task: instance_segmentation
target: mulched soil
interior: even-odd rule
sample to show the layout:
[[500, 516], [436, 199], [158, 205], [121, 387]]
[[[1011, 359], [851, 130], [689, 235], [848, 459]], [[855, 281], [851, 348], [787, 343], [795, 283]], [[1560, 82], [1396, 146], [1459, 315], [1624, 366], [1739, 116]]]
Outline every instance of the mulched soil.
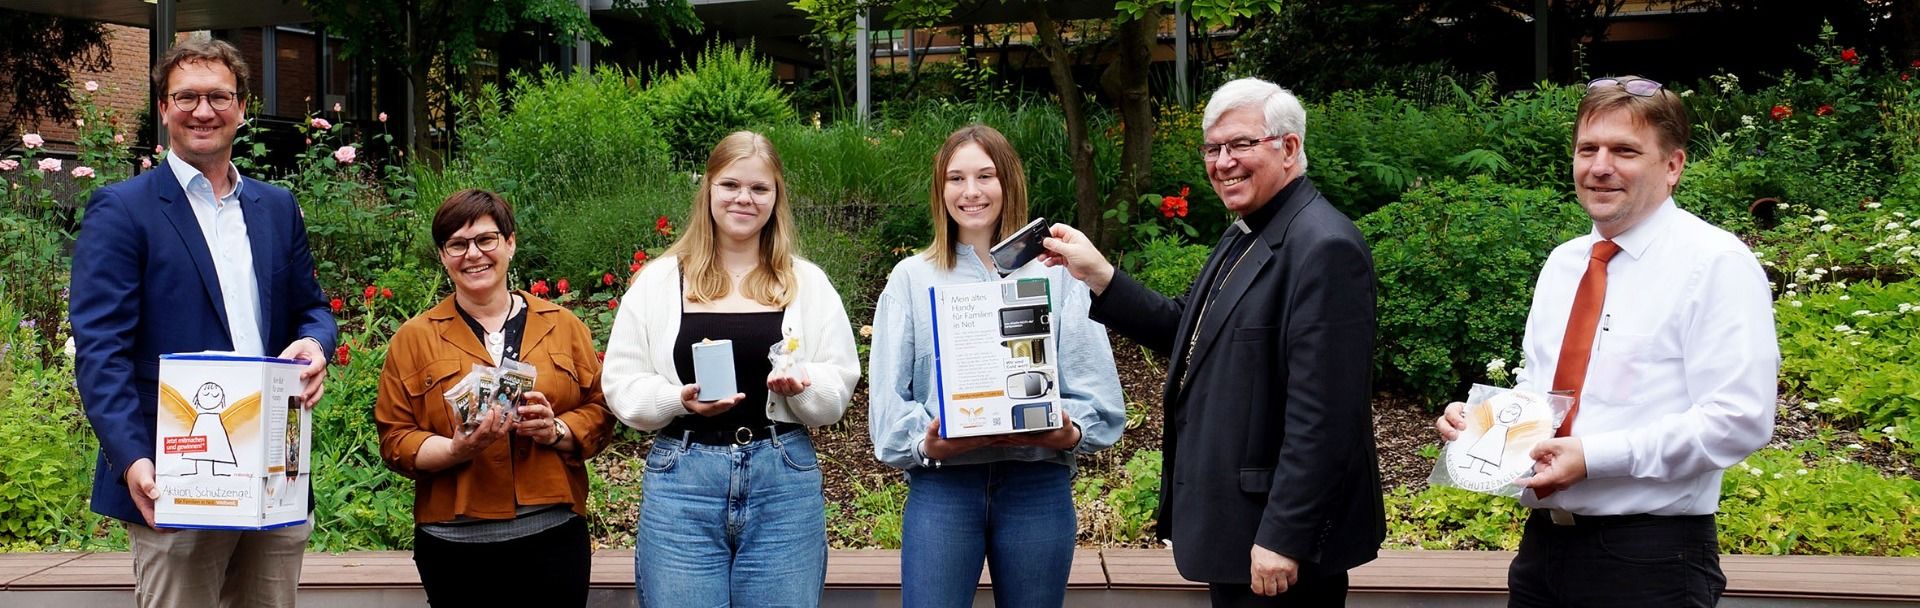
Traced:
[[[1161, 398], [1167, 360], [1114, 333], [1111, 337], [1117, 366], [1130, 411], [1144, 414], [1137, 424], [1128, 428], [1116, 446], [1079, 460], [1080, 475], [1116, 480], [1125, 475], [1121, 467], [1138, 450], [1159, 448], [1163, 423]], [[822, 465], [825, 497], [829, 504], [851, 505], [861, 491], [905, 482], [900, 472], [876, 461], [867, 431], [867, 386], [863, 380], [842, 422], [815, 430], [814, 439]], [[1406, 488], [1416, 492], [1424, 489], [1434, 461], [1419, 454], [1423, 448], [1438, 442], [1432, 427], [1435, 416], [1418, 398], [1383, 391], [1374, 396], [1373, 421], [1383, 489]], [[1802, 405], [1796, 397], [1782, 397], [1771, 447], [1785, 448], [1801, 440], [1822, 441], [1850, 459], [1873, 467], [1888, 475], [1903, 475], [1920, 479], [1920, 468], [1886, 442], [1864, 442], [1856, 430], [1841, 429]], [[614, 445], [590, 463], [601, 482], [614, 486], [637, 490], [650, 436], [623, 427]], [[637, 523], [638, 491], [617, 494], [612, 504], [592, 504], [595, 515], [594, 535], [598, 546], [632, 546], [631, 531]], [[843, 539], [831, 539], [839, 547]]]

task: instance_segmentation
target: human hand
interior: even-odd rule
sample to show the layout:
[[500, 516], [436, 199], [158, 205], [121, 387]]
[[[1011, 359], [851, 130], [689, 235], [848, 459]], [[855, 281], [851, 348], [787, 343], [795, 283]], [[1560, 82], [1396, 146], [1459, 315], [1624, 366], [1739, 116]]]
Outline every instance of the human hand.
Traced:
[[1434, 426], [1436, 430], [1440, 435], [1443, 441], [1450, 442], [1456, 440], [1467, 425], [1464, 415], [1465, 404], [1461, 402], [1452, 402], [1445, 409], [1443, 415], [1436, 419]]
[[556, 418], [551, 402], [543, 393], [536, 391], [528, 391], [522, 394], [526, 405], [518, 406], [519, 421], [512, 424], [515, 434], [532, 439], [536, 444], [547, 445], [555, 442], [558, 434]]
[[1570, 487], [1587, 478], [1587, 468], [1582, 440], [1577, 437], [1557, 437], [1540, 441], [1530, 452], [1530, 457], [1535, 461], [1534, 474], [1530, 477], [1515, 481], [1514, 485], [1533, 488], [1539, 497]]
[[924, 439], [921, 451], [926, 457], [936, 460], [943, 460], [1000, 442], [1001, 437], [991, 436], [970, 437], [949, 439], [941, 437], [941, 419], [935, 418], [931, 423]]
[[1109, 284], [1114, 274], [1114, 267], [1098, 250], [1085, 234], [1069, 225], [1057, 222], [1050, 229], [1052, 236], [1043, 240], [1047, 251], [1038, 257], [1048, 267], [1065, 265], [1072, 276], [1086, 283], [1095, 295], [1100, 295]]
[[1254, 594], [1262, 596], [1276, 596], [1287, 591], [1298, 579], [1298, 562], [1288, 557], [1255, 544], [1251, 549], [1251, 587]]
[[300, 378], [303, 384], [302, 403], [304, 408], [311, 409], [318, 403], [324, 393], [325, 370], [328, 364], [328, 358], [322, 351], [318, 342], [312, 339], [302, 338], [294, 341], [282, 351], [278, 358], [306, 361], [307, 365], [300, 373]]
[[500, 410], [500, 406], [491, 406], [481, 413], [478, 426], [463, 433], [457, 432], [452, 441], [451, 451], [457, 462], [470, 460], [496, 441], [504, 437], [513, 425]]
[[1069, 417], [1060, 428], [1037, 433], [1022, 433], [999, 436], [999, 440], [996, 445], [1012, 447], [1038, 447], [1057, 450], [1071, 450], [1079, 444], [1082, 434], [1077, 425]]
[[769, 390], [788, 397], [792, 397], [799, 394], [811, 385], [810, 379], [791, 374], [785, 374], [776, 372], [769, 375], [767, 381], [767, 386]]
[[704, 402], [698, 400], [699, 388], [698, 384], [689, 384], [682, 387], [680, 395], [683, 406], [690, 412], [703, 416], [712, 417], [728, 411], [746, 399], [743, 392], [721, 400]]
[[155, 477], [155, 465], [151, 459], [141, 458], [130, 465], [125, 473], [125, 480], [131, 498], [148, 527], [170, 534], [175, 531], [157, 528], [155, 516], [155, 503], [160, 496]]

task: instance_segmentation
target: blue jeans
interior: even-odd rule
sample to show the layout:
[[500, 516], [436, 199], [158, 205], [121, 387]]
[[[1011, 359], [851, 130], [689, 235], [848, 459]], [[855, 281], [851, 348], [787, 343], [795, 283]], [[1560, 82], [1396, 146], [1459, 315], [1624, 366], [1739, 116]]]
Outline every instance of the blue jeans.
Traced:
[[909, 494], [904, 515], [902, 562], [903, 604], [914, 608], [972, 606], [983, 559], [990, 569], [995, 604], [1003, 608], [1059, 607], [1063, 604], [1076, 541], [1077, 523], [1071, 492], [1069, 467], [1054, 463], [1005, 461], [909, 471]]
[[826, 541], [822, 479], [813, 445], [805, 430], [799, 430], [743, 445], [708, 445], [665, 436], [656, 437], [647, 459], [635, 556], [636, 584], [640, 606], [714, 608], [732, 606], [818, 607], [825, 579]]

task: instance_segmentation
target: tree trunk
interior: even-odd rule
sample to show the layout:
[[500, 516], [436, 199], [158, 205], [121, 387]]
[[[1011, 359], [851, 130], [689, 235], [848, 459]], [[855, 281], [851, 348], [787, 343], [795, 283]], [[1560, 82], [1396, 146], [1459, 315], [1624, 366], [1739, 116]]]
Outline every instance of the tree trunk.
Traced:
[[1052, 19], [1044, 1], [1030, 2], [1040, 53], [1047, 62], [1048, 72], [1059, 96], [1066, 126], [1068, 151], [1074, 176], [1075, 212], [1073, 224], [1090, 234], [1097, 234], [1100, 229], [1104, 207], [1098, 189], [1093, 146], [1088, 135], [1084, 95], [1074, 80], [1072, 73], [1072, 59], [1061, 38], [1057, 23]]
[[[1117, 56], [1101, 76], [1102, 87], [1119, 106], [1123, 129], [1123, 144], [1119, 179], [1114, 190], [1112, 203], [1137, 201], [1151, 183], [1151, 146], [1155, 127], [1148, 78], [1148, 74], [1158, 21], [1151, 15], [1122, 22], [1117, 32]], [[1113, 251], [1126, 229], [1115, 219], [1106, 219], [1101, 223], [1099, 235], [1096, 240], [1102, 250]]]

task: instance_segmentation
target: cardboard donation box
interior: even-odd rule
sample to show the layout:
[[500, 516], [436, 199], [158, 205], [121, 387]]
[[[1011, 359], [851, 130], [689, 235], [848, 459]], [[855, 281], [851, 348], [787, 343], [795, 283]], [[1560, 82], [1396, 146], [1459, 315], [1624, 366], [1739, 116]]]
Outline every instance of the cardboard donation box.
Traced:
[[160, 496], [155, 505], [155, 523], [164, 528], [263, 530], [305, 523], [310, 485], [311, 412], [301, 406], [302, 384], [298, 374], [306, 364], [291, 360], [217, 353], [165, 354], [160, 359], [160, 382], [156, 426], [155, 467]]
[[942, 436], [948, 438], [1044, 431], [1060, 428], [1064, 424], [1055, 354], [1056, 334], [1053, 324], [1050, 284], [1046, 278], [1016, 278], [997, 281], [931, 287], [935, 350], [934, 365]]

